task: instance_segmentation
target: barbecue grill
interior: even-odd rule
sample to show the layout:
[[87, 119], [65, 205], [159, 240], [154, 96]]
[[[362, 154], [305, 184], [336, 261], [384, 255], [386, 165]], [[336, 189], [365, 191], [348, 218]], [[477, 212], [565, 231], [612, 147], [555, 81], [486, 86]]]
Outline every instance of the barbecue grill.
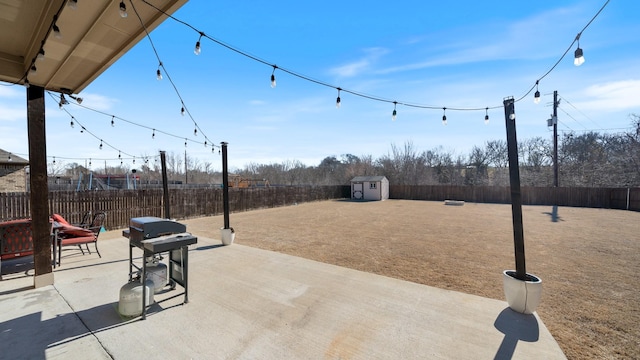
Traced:
[[[169, 282], [173, 290], [177, 284], [183, 287], [184, 292], [170, 297], [164, 300], [173, 298], [184, 294], [184, 303], [188, 303], [188, 245], [197, 243], [197, 238], [186, 232], [186, 226], [175, 221], [154, 217], [131, 218], [129, 229], [123, 231], [123, 236], [129, 238], [129, 282], [133, 281], [134, 267], [141, 273], [141, 281], [144, 285], [147, 275], [147, 264], [159, 253], [169, 252]], [[143, 250], [143, 259], [141, 268], [133, 263], [133, 247]], [[142, 319], [146, 318], [147, 298], [147, 286], [142, 285]]]

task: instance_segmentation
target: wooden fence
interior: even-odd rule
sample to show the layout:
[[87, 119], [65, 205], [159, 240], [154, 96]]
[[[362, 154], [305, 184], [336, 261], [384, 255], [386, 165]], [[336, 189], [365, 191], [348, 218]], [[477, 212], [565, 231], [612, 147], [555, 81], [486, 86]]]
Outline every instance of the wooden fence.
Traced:
[[[106, 211], [108, 215], [105, 226], [107, 229], [128, 228], [130, 218], [144, 216], [163, 216], [163, 204], [162, 189], [144, 189], [142, 190], [120, 190], [79, 192], [73, 191], [53, 191], [49, 193], [49, 212], [60, 214], [71, 222], [79, 222], [84, 214], [89, 211]], [[552, 205], [620, 209], [640, 211], [640, 188], [558, 188], [522, 187], [523, 205]], [[306, 202], [350, 197], [350, 186], [300, 186], [298, 187], [285, 187], [229, 189], [231, 213], [290, 205]], [[390, 199], [427, 200], [433, 201], [458, 200], [480, 203], [510, 203], [510, 187], [458, 186], [412, 186], [390, 185]], [[171, 217], [178, 219], [218, 215], [223, 213], [222, 189], [170, 189], [170, 203]], [[0, 221], [30, 217], [29, 193], [0, 193]]]
[[[163, 198], [161, 189], [145, 189], [143, 190], [119, 190], [78, 192], [74, 191], [53, 191], [49, 193], [49, 213], [58, 213], [72, 223], [80, 222], [86, 212], [106, 211], [108, 215], [104, 226], [108, 229], [127, 228], [131, 217], [146, 216], [163, 217]], [[307, 186], [305, 187], [281, 187], [238, 189], [230, 189], [229, 194], [230, 212], [236, 212], [290, 205], [306, 202], [349, 197], [349, 186]], [[223, 191], [217, 187], [207, 189], [170, 190], [170, 209], [172, 218], [183, 219], [204, 216], [219, 215], [223, 213]], [[29, 193], [0, 193], [0, 221], [30, 217]]]
[[[553, 205], [579, 207], [606, 208], [640, 211], [640, 188], [583, 188], [521, 187], [523, 205]], [[432, 201], [457, 200], [479, 203], [510, 203], [510, 188], [506, 186], [413, 186], [391, 185], [389, 190], [391, 199], [428, 200]]]

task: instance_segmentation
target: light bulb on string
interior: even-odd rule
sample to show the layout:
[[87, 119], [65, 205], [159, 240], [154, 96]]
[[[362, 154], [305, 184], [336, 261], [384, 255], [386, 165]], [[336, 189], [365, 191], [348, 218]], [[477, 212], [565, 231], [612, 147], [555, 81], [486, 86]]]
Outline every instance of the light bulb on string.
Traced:
[[163, 79], [163, 78], [160, 68], [158, 68], [156, 74], [156, 79], [159, 81]]
[[119, 5], [119, 14], [121, 18], [126, 18], [128, 15], [124, 1], [121, 1]]
[[116, 127], [115, 126], [114, 116], [112, 114], [111, 125], [112, 127]]
[[100, 150], [104, 149], [103, 148], [103, 141], [101, 138], [100, 142], [101, 140], [99, 147]]
[[185, 138], [185, 143], [184, 144], [186, 149], [187, 145], [187, 138]]
[[77, 8], [78, 0], [69, 0], [67, 3], [68, 7], [69, 7], [73, 10], [76, 10]]
[[45, 52], [43, 48], [41, 47], [36, 57], [36, 60], [41, 61], [45, 59]]
[[203, 32], [200, 32], [200, 35], [198, 40], [196, 43], [194, 50], [194, 54], [196, 55], [200, 55], [201, 51], [201, 39], [204, 34]]
[[80, 134], [81, 133], [85, 133], [83, 132], [87, 129], [83, 126], [81, 126]]
[[579, 33], [576, 38], [577, 44], [577, 48], [574, 53], [574, 66], [578, 66], [582, 65], [585, 61], [584, 54], [583, 56], [583, 51], [580, 47], [579, 40], [580, 40], [580, 36], [581, 34]]
[[204, 142], [204, 147], [207, 147], [208, 144], [206, 140]]
[[181, 107], [181, 112], [180, 110], [181, 116], [185, 116], [185, 108], [183, 107]]
[[153, 129], [152, 134], [152, 139], [155, 139], [155, 129]]
[[121, 155], [121, 151], [119, 150], [118, 158], [121, 159], [122, 158]]
[[25, 78], [24, 85], [25, 88], [29, 88], [30, 86], [30, 84], [28, 78]]
[[70, 125], [72, 129], [73, 128], [75, 127], [75, 124], [73, 120], [74, 120], [74, 117], [72, 117], [70, 121]]
[[540, 98], [540, 93], [538, 89], [538, 86], [539, 82], [537, 79], [535, 86], [536, 84], [536, 91], [534, 95], [534, 102], [535, 104], [539, 104], [541, 99]]
[[336, 108], [340, 108], [341, 104], [341, 100], [340, 95], [341, 88], [337, 88], [338, 94], [336, 101]]
[[392, 114], [392, 121], [395, 121], [397, 117], [397, 112], [396, 108], [397, 102], [395, 101], [392, 103], [394, 104], [394, 108]]
[[59, 40], [62, 39], [62, 35], [60, 30], [58, 26], [57, 26], [55, 22], [57, 21], [57, 16], [54, 16], [54, 22], [52, 26], [52, 29], [54, 37]]
[[446, 126], [447, 125], [446, 108], [447, 107], [443, 107], [443, 111], [442, 122], [443, 126]]
[[136, 161], [135, 157], [134, 156], [132, 162], [135, 166]]
[[276, 86], [275, 69], [276, 71], [277, 67], [276, 65], [272, 65], [273, 67], [273, 71], [271, 75], [271, 88], [275, 88]]
[[194, 136], [197, 136], [197, 128], [194, 128]]
[[489, 123], [488, 107], [487, 106], [484, 120], [485, 125], [488, 125]]
[[34, 65], [31, 66], [30, 69], [29, 73], [32, 75], [35, 75], [37, 72], [37, 68], [34, 63]]
[[56, 160], [54, 155], [53, 160], [53, 165], [57, 164], [56, 163]]
[[92, 165], [92, 160], [90, 157], [89, 162], [89, 167], [93, 166]]

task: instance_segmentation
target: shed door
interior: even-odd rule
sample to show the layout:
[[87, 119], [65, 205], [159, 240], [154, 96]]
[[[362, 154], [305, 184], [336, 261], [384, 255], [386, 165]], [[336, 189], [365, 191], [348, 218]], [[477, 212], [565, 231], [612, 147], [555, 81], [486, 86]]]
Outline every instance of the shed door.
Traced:
[[355, 199], [362, 199], [363, 197], [363, 183], [354, 183], [352, 189], [352, 198]]

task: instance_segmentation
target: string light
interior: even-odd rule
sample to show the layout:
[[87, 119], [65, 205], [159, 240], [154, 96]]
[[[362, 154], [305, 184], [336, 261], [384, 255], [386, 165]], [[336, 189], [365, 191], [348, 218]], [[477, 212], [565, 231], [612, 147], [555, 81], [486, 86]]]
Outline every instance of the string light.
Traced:
[[69, 0], [67, 3], [67, 4], [72, 10], [76, 10], [77, 9], [77, 5], [78, 1], [76, 0]]
[[534, 95], [534, 102], [535, 104], [539, 104], [540, 102], [540, 91], [539, 93], [538, 88], [539, 80], [537, 80], [535, 86], [536, 84], [536, 91]]
[[125, 1], [121, 1], [119, 5], [119, 14], [121, 18], [125, 18], [129, 15], [128, 14], [126, 10], [126, 6], [124, 2]]
[[187, 138], [185, 138], [185, 143], [184, 144], [186, 149], [187, 145]]
[[160, 63], [157, 70], [156, 75], [156, 79], [159, 81], [163, 79], [162, 72], [161, 74], [160, 66], [162, 66], [162, 63]]
[[74, 95], [69, 94], [68, 96], [74, 100], [79, 104], [82, 104], [83, 100], [83, 98], [74, 96]]
[[447, 107], [443, 107], [443, 111], [442, 122], [443, 126], [446, 126], [447, 125], [446, 108]]
[[204, 147], [207, 147], [208, 144], [206, 140], [204, 142]]
[[574, 53], [574, 66], [578, 66], [582, 65], [585, 61], [585, 59], [583, 55], [583, 51], [580, 47], [580, 43], [579, 42], [581, 34], [580, 32], [576, 37], [577, 45], [577, 47]]
[[197, 136], [197, 129], [194, 129], [194, 136]]
[[489, 108], [488, 107], [484, 110], [486, 110], [484, 121], [485, 125], [488, 125], [489, 123], [489, 119], [488, 110]]
[[37, 73], [37, 69], [35, 65], [35, 64], [31, 66], [30, 69], [29, 73], [32, 75], [35, 75]]
[[203, 32], [200, 32], [200, 35], [197, 42], [196, 43], [194, 50], [194, 54], [196, 55], [200, 55], [201, 51], [201, 39], [204, 34]]
[[155, 139], [155, 129], [153, 129], [152, 135], [152, 139]]
[[[272, 82], [275, 83], [275, 70], [277, 67], [262, 59], [240, 50], [212, 37], [204, 35], [208, 39], [228, 49], [253, 60], [273, 67], [272, 78]], [[152, 4], [146, 0], [142, 0], [143, 3], [151, 7], [170, 18], [200, 33], [194, 26], [172, 15]], [[312, 78], [287, 69], [278, 68], [295, 77], [324, 86], [336, 88], [335, 86]], [[438, 109], [439, 107], [393, 101], [394, 105], [394, 112], [397, 113], [395, 109], [398, 104], [416, 108], [433, 109]], [[393, 102], [389, 100], [379, 97], [372, 96], [349, 90], [344, 90], [354, 95], [378, 101], [387, 102]], [[573, 42], [569, 48], [560, 58], [539, 80], [541, 80], [549, 74], [566, 55], [573, 45]], [[586, 26], [582, 29], [581, 34], [589, 26], [606, 6], [610, 0], [607, 0], [597, 13], [592, 18]], [[450, 110], [461, 111], [480, 111], [486, 108], [449, 108]], [[532, 92], [535, 86], [533, 86], [520, 98], [514, 101], [520, 101]], [[576, 51], [576, 58], [579, 52], [581, 56], [582, 51], [579, 47]], [[501, 108], [502, 106], [489, 107], [493, 109]]]
[[62, 39], [62, 35], [60, 30], [56, 23], [58, 18], [58, 15], [54, 15], [54, 17], [52, 27], [53, 33], [55, 38], [58, 39]]
[[395, 101], [392, 103], [394, 104], [394, 108], [392, 114], [392, 121], [395, 121], [397, 117], [397, 112], [396, 108], [397, 102]]
[[36, 60], [41, 61], [45, 59], [45, 52], [43, 48], [41, 47], [36, 57]]
[[89, 162], [89, 167], [93, 166], [92, 165], [92, 160], [90, 157]]
[[14, 161], [13, 160], [11, 156], [11, 153], [9, 153], [8, 156], [8, 161], [10, 162]]
[[276, 86], [275, 70], [278, 68], [276, 65], [272, 65], [273, 67], [273, 71], [271, 75], [271, 88], [275, 88]]
[[340, 108], [341, 104], [341, 100], [340, 95], [341, 88], [337, 87], [339, 88], [337, 88], [338, 94], [336, 101], [336, 108]]
[[29, 88], [30, 86], [29, 80], [26, 78], [25, 77], [24, 86], [25, 88]]
[[86, 127], [82, 126], [81, 127], [80, 133], [84, 133], [85, 128]]
[[181, 116], [184, 116], [185, 114], [185, 108], [183, 107], [181, 107]]
[[53, 160], [53, 165], [57, 164], [56, 163], [56, 159], [54, 155]]
[[70, 122], [70, 127], [73, 128], [75, 127], [75, 123], [74, 122], [75, 119], [72, 115]]
[[64, 104], [65, 105], [69, 104], [69, 103], [66, 99], [64, 95], [64, 94], [61, 93], [60, 96], [59, 104], [59, 108], [62, 109]]
[[114, 116], [112, 114], [111, 125], [112, 127], [116, 127], [115, 126]]
[[99, 147], [100, 150], [104, 149], [103, 148], [103, 141], [101, 138], [100, 142], [101, 140]]

